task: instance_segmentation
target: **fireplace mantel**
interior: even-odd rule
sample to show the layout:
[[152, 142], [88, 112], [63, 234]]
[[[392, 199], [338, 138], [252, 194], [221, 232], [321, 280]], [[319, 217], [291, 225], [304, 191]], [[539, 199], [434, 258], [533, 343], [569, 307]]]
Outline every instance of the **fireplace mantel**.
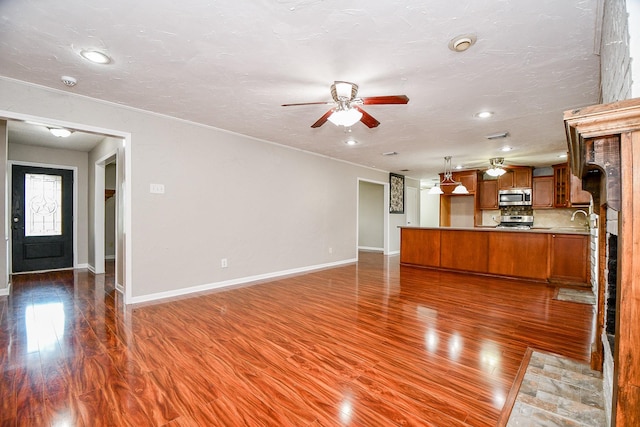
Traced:
[[[609, 104], [597, 105], [565, 112], [564, 117], [571, 169], [578, 177], [583, 179], [583, 188], [600, 191], [598, 208], [605, 205], [618, 212], [617, 315], [615, 338], [612, 419], [617, 427], [640, 425], [640, 346], [640, 99], [632, 99]], [[599, 186], [588, 183], [591, 170], [598, 170], [601, 182]]]

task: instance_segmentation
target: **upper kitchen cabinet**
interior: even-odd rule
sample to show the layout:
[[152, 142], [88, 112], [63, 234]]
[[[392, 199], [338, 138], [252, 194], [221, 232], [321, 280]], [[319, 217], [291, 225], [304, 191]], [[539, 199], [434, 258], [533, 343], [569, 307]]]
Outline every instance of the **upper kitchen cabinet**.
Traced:
[[554, 191], [554, 207], [558, 208], [571, 207], [585, 207], [590, 205], [591, 201], [591, 195], [589, 192], [582, 190], [582, 181], [571, 173], [570, 169], [567, 163], [553, 165], [555, 186]]
[[498, 178], [498, 189], [500, 190], [516, 188], [532, 188], [532, 169], [529, 167], [511, 167], [505, 169], [507, 172]]
[[[466, 187], [470, 195], [475, 195], [477, 190], [477, 171], [473, 170], [468, 171], [458, 171], [452, 172], [452, 178], [456, 183], [460, 183]], [[443, 195], [451, 195], [456, 196], [455, 194], [451, 194], [457, 185], [443, 185], [441, 184], [441, 188], [444, 193]], [[444, 176], [441, 172], [440, 177], [440, 181], [442, 182]]]
[[498, 204], [498, 181], [494, 179], [495, 180], [483, 180], [478, 183], [478, 198], [479, 208], [483, 210], [495, 210], [499, 209]]
[[537, 209], [554, 208], [554, 176], [539, 176], [532, 178], [532, 208]]

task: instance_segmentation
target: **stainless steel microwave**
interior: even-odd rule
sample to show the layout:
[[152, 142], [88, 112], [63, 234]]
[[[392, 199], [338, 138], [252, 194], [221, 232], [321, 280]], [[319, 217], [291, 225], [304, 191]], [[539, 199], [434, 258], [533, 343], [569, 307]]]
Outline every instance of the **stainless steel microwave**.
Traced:
[[498, 192], [498, 203], [499, 207], [520, 206], [532, 206], [532, 190], [529, 188], [522, 188], [518, 189], [500, 190]]

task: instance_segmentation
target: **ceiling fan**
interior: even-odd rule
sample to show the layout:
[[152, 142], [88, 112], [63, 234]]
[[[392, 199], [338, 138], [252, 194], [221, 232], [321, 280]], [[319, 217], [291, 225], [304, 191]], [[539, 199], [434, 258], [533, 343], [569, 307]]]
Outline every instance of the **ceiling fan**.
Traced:
[[335, 81], [331, 86], [331, 95], [334, 101], [328, 102], [315, 102], [303, 103], [283, 104], [282, 106], [316, 105], [321, 104], [336, 104], [314, 123], [310, 127], [315, 128], [322, 126], [327, 120], [339, 126], [343, 126], [348, 127], [360, 121], [370, 128], [376, 127], [381, 123], [361, 108], [362, 105], [401, 104], [408, 104], [409, 98], [405, 95], [378, 96], [357, 98], [358, 85], [354, 83], [343, 81]]

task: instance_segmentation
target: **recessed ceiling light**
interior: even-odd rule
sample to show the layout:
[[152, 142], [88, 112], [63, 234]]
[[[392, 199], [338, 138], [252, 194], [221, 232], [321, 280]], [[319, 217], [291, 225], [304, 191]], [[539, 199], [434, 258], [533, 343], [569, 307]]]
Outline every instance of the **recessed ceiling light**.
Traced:
[[49, 128], [50, 133], [57, 137], [64, 138], [69, 137], [72, 133], [73, 132], [69, 130], [64, 128]]
[[96, 50], [82, 50], [80, 53], [81, 56], [91, 62], [98, 64], [107, 64], [111, 62], [111, 58], [103, 52]]
[[501, 151], [506, 152], [513, 150], [513, 148], [509, 146], [506, 146], [502, 148]]
[[484, 119], [492, 117], [494, 114], [493, 112], [489, 111], [482, 111], [475, 114], [475, 116], [479, 118]]
[[460, 35], [451, 40], [448, 45], [449, 49], [455, 52], [463, 52], [469, 49], [476, 41], [476, 36], [472, 35]]
[[358, 144], [358, 141], [357, 141], [353, 139], [349, 139], [345, 141], [345, 144], [350, 145], [350, 146]]
[[463, 168], [463, 166], [462, 165], [458, 165], [454, 168], [458, 170], [459, 170]]

